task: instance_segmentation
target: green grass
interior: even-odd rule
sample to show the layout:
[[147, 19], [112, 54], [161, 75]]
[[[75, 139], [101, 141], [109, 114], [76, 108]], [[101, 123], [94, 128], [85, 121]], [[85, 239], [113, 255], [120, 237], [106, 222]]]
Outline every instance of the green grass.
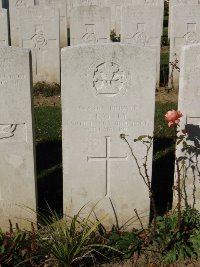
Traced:
[[165, 53], [161, 53], [161, 65], [168, 65], [169, 63], [169, 53], [167, 52]]
[[171, 137], [176, 133], [171, 129], [169, 128], [166, 121], [165, 120], [164, 116], [168, 110], [173, 109], [177, 110], [177, 104], [175, 103], [167, 103], [165, 104], [157, 102], [156, 104], [155, 115], [155, 121], [154, 136], [157, 137]]
[[47, 142], [57, 140], [61, 140], [61, 135], [62, 137], [61, 130], [61, 123], [62, 125], [61, 118], [61, 108], [59, 107], [36, 107], [34, 111], [35, 111], [36, 134], [36, 141], [37, 143], [42, 142]]
[[163, 30], [163, 36], [167, 37], [168, 35], [168, 27], [164, 27]]

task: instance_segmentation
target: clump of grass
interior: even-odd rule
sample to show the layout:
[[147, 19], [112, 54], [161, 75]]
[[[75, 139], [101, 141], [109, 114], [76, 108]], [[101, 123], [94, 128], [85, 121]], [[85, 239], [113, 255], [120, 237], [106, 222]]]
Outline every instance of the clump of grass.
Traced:
[[61, 89], [59, 84], [55, 83], [39, 82], [37, 82], [34, 86], [34, 90], [33, 92], [34, 96], [39, 96], [39, 95], [47, 97], [56, 96], [60, 96], [61, 92]]

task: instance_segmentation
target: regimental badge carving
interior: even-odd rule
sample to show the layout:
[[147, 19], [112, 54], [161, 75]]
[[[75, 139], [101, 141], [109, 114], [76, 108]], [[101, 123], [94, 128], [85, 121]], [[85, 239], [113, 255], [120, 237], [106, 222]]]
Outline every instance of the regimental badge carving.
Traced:
[[46, 37], [42, 30], [41, 30], [37, 32], [36, 32], [31, 39], [33, 43], [33, 47], [36, 48], [40, 48], [38, 49], [46, 47], [48, 42]]
[[188, 32], [184, 37], [185, 41], [185, 45], [196, 44], [200, 42], [200, 39], [196, 32]]
[[97, 95], [100, 95], [108, 97], [116, 96], [120, 91], [124, 88], [125, 76], [124, 72], [118, 64], [111, 62], [104, 62], [96, 67], [93, 78], [93, 86], [96, 90]]
[[26, 0], [17, 0], [15, 5], [17, 9], [18, 8], [23, 8], [27, 7]]
[[8, 125], [2, 124], [4, 125], [0, 125], [0, 140], [3, 139], [9, 138], [13, 137], [17, 128], [17, 124], [6, 124]]
[[95, 34], [94, 27], [96, 25], [92, 24], [87, 24], [85, 25], [86, 31], [86, 32], [82, 37], [83, 42], [86, 43], [97, 43], [98, 41]]

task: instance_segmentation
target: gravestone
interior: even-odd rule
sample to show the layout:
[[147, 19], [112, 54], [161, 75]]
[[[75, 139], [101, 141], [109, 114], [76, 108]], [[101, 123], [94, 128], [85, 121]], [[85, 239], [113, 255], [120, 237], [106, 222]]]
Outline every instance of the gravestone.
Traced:
[[[150, 8], [154, 6], [158, 6], [162, 8], [162, 14], [164, 14], [164, 0], [107, 0], [106, 5], [111, 8], [111, 20], [112, 30], [114, 29], [117, 35], [121, 34], [121, 16], [122, 8], [128, 6], [136, 6], [140, 5], [145, 7], [146, 5], [149, 9]], [[161, 27], [163, 27], [163, 15], [161, 18], [160, 24], [161, 22]]]
[[0, 8], [2, 8], [2, 0], [0, 0]]
[[32, 53], [33, 78], [33, 82], [35, 83], [40, 81], [60, 83], [60, 55], [59, 32], [59, 16], [58, 11], [59, 10], [47, 7], [36, 6], [20, 10], [20, 36], [19, 43], [20, 47], [26, 48], [30, 48]]
[[[138, 210], [144, 221], [148, 222], [149, 206], [148, 191], [143, 182], [127, 144], [120, 138], [120, 134], [125, 134], [134, 150], [140, 164], [145, 154], [144, 147], [141, 143], [134, 143], [133, 139], [141, 135], [152, 135], [154, 127], [154, 115], [156, 72], [156, 52], [147, 48], [121, 44], [99, 44], [95, 45], [81, 45], [63, 49], [61, 53], [62, 101], [63, 153], [63, 178], [64, 210], [68, 209], [71, 215], [77, 212], [86, 204], [93, 206], [100, 200], [97, 209], [99, 218], [107, 214], [106, 220], [108, 224], [114, 223], [114, 215], [110, 201], [114, 204], [120, 225], [132, 217], [134, 208]], [[152, 152], [147, 163], [149, 173], [151, 177]]]
[[146, 6], [128, 6], [122, 8], [122, 25], [121, 42], [141, 46], [150, 47], [156, 51], [157, 59], [157, 87], [159, 87], [160, 71], [160, 58], [161, 36], [162, 28], [160, 22], [163, 15], [161, 7], [153, 6], [150, 8]]
[[40, 0], [39, 4], [42, 6], [50, 6], [54, 8], [58, 8], [59, 9], [60, 25], [60, 46], [62, 47], [66, 47], [67, 45], [68, 40], [67, 39], [67, 4], [66, 0]]
[[4, 46], [8, 46], [9, 45], [8, 34], [8, 21], [7, 10], [5, 9], [0, 9], [0, 47]]
[[[179, 97], [179, 101], [178, 108], [183, 114], [180, 125], [179, 130], [186, 130], [186, 135], [184, 140], [186, 141], [188, 145], [193, 146], [187, 150], [182, 150], [182, 146], [181, 143], [178, 147], [176, 156], [179, 160], [181, 156], [182, 157], [186, 157], [185, 162], [184, 169], [185, 171], [183, 173], [183, 166], [181, 165], [181, 161], [179, 161], [179, 166], [181, 170], [181, 183], [184, 187], [183, 194], [184, 199], [192, 206], [194, 205], [200, 212], [200, 205], [199, 201], [200, 197], [200, 182], [199, 178], [200, 158], [200, 107], [199, 103], [200, 99], [200, 86], [199, 88], [200, 80], [200, 45], [190, 45], [182, 47], [181, 66], [180, 78]], [[175, 195], [175, 203], [177, 202], [177, 198]], [[186, 205], [183, 199], [182, 205]], [[176, 175], [177, 178], [177, 172]]]
[[[187, 5], [183, 6], [175, 6], [172, 8], [171, 25], [172, 26], [170, 32], [170, 62], [175, 62], [175, 60], [178, 60], [178, 65], [176, 66], [180, 67], [180, 57], [181, 49], [183, 45], [187, 45], [196, 44], [200, 42], [200, 5]], [[169, 86], [173, 85], [176, 89], [177, 88], [179, 83], [179, 70], [177, 69], [173, 69], [170, 64], [170, 75], [172, 71], [173, 70], [173, 83], [170, 79], [169, 82]]]
[[11, 44], [13, 46], [19, 46], [19, 19], [20, 15], [19, 14], [19, 10], [25, 9], [30, 6], [34, 6], [34, 0], [12, 0], [10, 1], [9, 2], [9, 8], [10, 26]]
[[177, 6], [184, 5], [182, 6], [189, 5], [196, 5], [200, 4], [200, 0], [170, 0], [169, 3], [169, 12], [168, 27], [168, 36], [170, 36], [170, 28], [172, 27], [171, 22], [171, 16], [172, 8], [173, 6]]
[[13, 227], [17, 221], [20, 227], [30, 228], [30, 221], [36, 222], [36, 214], [29, 209], [36, 210], [36, 190], [35, 157], [33, 136], [32, 115], [32, 93], [30, 67], [30, 51], [12, 47], [0, 48], [0, 134], [0, 152], [1, 154], [0, 163], [0, 227], [5, 231], [9, 229], [9, 219], [12, 221]]
[[73, 8], [70, 19], [70, 45], [85, 44], [106, 43], [110, 42], [110, 8], [103, 8], [95, 6], [83, 6], [81, 7]]
[[82, 6], [89, 6], [93, 5], [96, 6], [105, 7], [106, 5], [106, 0], [67, 0], [67, 9], [68, 23], [68, 27], [70, 27], [70, 23], [71, 13], [73, 9], [74, 8]]

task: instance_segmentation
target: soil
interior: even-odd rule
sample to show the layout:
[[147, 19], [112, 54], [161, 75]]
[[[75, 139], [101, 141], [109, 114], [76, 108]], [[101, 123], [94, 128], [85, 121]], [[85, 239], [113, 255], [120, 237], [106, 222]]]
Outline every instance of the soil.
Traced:
[[[177, 103], [178, 99], [178, 90], [176, 89], [167, 90], [167, 88], [161, 87], [156, 91], [156, 100], [157, 102], [166, 103], [172, 102]], [[35, 96], [34, 99], [34, 106], [38, 107], [39, 106], [60, 106], [61, 104], [61, 96], [56, 96], [46, 97], [42, 95], [38, 96]]]

